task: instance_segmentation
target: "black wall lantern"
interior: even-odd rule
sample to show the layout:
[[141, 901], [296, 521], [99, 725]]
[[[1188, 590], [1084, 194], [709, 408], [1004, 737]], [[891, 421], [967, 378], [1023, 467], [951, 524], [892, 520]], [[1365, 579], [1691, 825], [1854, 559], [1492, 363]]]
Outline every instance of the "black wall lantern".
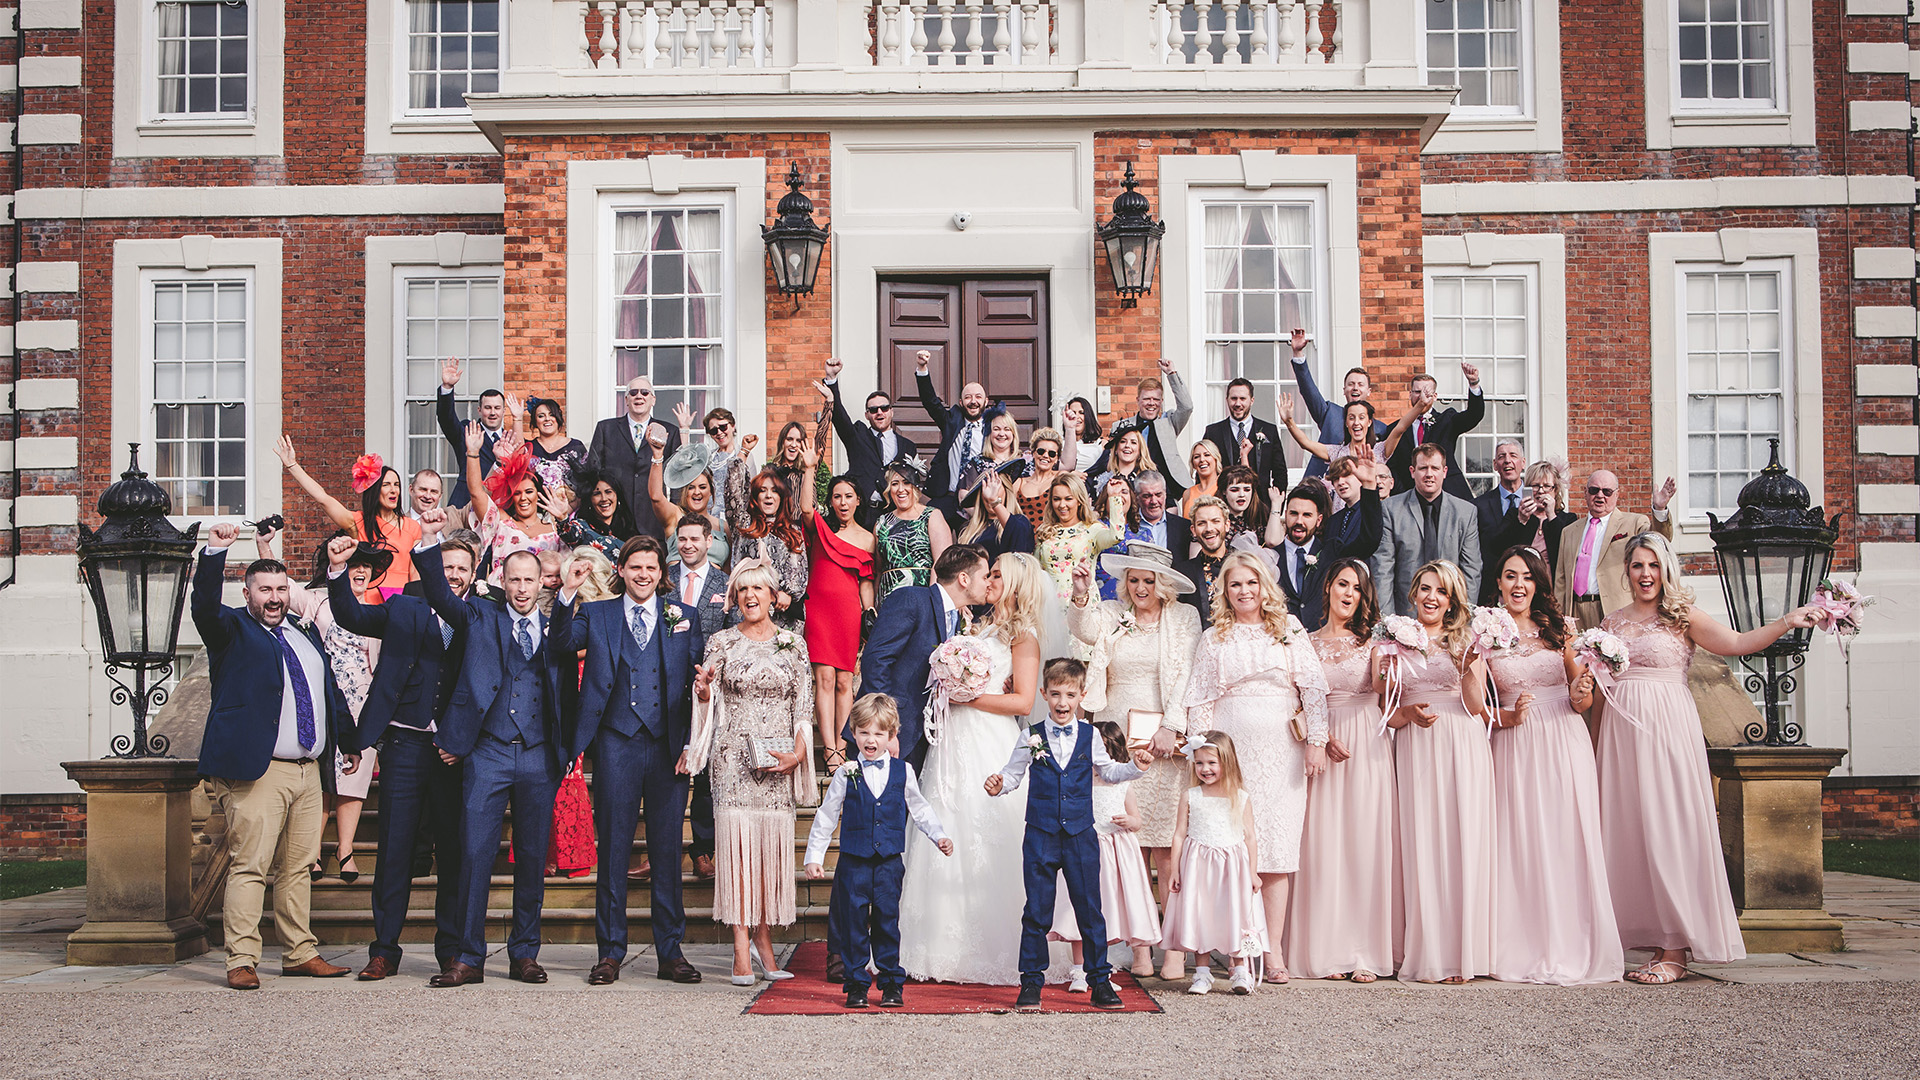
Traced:
[[797, 164], [792, 164], [785, 181], [790, 190], [778, 203], [776, 220], [771, 226], [763, 226], [763, 240], [767, 249], [775, 282], [782, 294], [795, 295], [798, 310], [798, 295], [810, 295], [814, 289], [822, 257], [829, 238], [828, 230], [813, 221], [813, 202], [800, 191], [802, 181]]
[[[138, 443], [131, 446], [128, 470], [102, 493], [97, 507], [104, 520], [97, 532], [81, 523], [78, 555], [99, 622], [107, 675], [116, 685], [111, 701], [131, 704], [134, 720], [133, 735], [116, 735], [110, 742], [112, 757], [137, 758], [166, 755], [169, 746], [165, 737], [147, 735], [148, 712], [166, 701], [166, 691], [148, 681], [162, 682], [173, 663], [199, 523], [182, 532], [170, 523], [171, 498], [137, 466]], [[121, 668], [133, 669], [135, 685], [130, 688], [117, 676]]]
[[[1771, 462], [1740, 491], [1737, 512], [1724, 522], [1707, 515], [1733, 629], [1744, 634], [1808, 603], [1815, 586], [1827, 575], [1838, 533], [1839, 514], [1827, 521], [1820, 508], [1810, 508], [1809, 490], [1783, 467], [1779, 460], [1779, 439], [1770, 439]], [[1775, 643], [1741, 660], [1749, 690], [1763, 694], [1764, 722], [1749, 724], [1744, 734], [1748, 742], [1776, 746], [1804, 744], [1804, 731], [1799, 723], [1783, 722], [1778, 708], [1782, 695], [1790, 695], [1798, 684], [1793, 672], [1802, 665], [1812, 630], [1798, 627], [1781, 636]], [[1764, 663], [1764, 672], [1754, 670], [1755, 660]]]
[[1159, 254], [1160, 243], [1166, 228], [1164, 221], [1155, 221], [1151, 215], [1151, 206], [1147, 197], [1137, 192], [1133, 166], [1129, 162], [1123, 180], [1124, 191], [1113, 201], [1111, 218], [1096, 229], [1096, 236], [1104, 247], [1115, 289], [1122, 299], [1122, 307], [1137, 307], [1138, 297], [1151, 291]]

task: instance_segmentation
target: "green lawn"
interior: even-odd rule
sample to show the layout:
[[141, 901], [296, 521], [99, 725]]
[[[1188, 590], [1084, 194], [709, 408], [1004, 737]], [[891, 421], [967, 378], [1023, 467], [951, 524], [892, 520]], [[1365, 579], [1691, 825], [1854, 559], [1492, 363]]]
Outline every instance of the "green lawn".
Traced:
[[1859, 839], [1829, 839], [1824, 841], [1826, 870], [1920, 881], [1920, 840], [1908, 838], [1863, 838]]
[[0, 861], [0, 901], [66, 888], [84, 885], [86, 874], [85, 860], [33, 861], [10, 861]]

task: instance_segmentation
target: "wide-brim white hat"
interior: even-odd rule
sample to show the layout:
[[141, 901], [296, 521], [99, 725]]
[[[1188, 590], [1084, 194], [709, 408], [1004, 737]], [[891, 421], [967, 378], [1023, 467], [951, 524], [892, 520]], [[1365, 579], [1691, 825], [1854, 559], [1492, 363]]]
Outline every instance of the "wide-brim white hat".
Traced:
[[1177, 593], [1183, 594], [1195, 591], [1194, 582], [1173, 568], [1173, 554], [1168, 548], [1143, 541], [1127, 541], [1125, 552], [1111, 551], [1100, 556], [1100, 567], [1111, 577], [1123, 580], [1127, 569], [1138, 569], [1155, 574], [1157, 578], [1172, 585]]

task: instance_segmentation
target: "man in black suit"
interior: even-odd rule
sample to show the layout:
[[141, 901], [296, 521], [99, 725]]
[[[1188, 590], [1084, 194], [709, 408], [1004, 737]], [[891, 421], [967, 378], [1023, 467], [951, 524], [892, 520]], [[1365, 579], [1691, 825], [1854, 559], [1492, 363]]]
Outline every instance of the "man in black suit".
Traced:
[[1254, 395], [1252, 383], [1244, 378], [1235, 378], [1227, 387], [1227, 417], [1208, 426], [1202, 437], [1215, 445], [1222, 463], [1222, 470], [1241, 464], [1244, 446], [1247, 462], [1260, 479], [1259, 489], [1288, 490], [1288, 472], [1277, 425], [1270, 421], [1252, 417]]
[[1200, 613], [1203, 627], [1211, 620], [1211, 585], [1228, 552], [1231, 512], [1222, 500], [1212, 495], [1196, 499], [1190, 523], [1192, 541], [1199, 546], [1198, 554], [1190, 558], [1185, 549], [1174, 550], [1175, 568], [1195, 584], [1195, 591], [1182, 596], [1181, 600], [1194, 606]]
[[[442, 435], [452, 446], [457, 461], [463, 459], [466, 452], [465, 424], [456, 411], [454, 389], [462, 376], [464, 362], [456, 358], [448, 358], [443, 364], [441, 386], [437, 394], [436, 417]], [[499, 389], [489, 388], [482, 392], [478, 401], [478, 417], [485, 436], [480, 452], [481, 476], [489, 475], [496, 464], [495, 444], [505, 432], [506, 404], [504, 396]], [[463, 470], [456, 470], [455, 486], [445, 506], [464, 509], [470, 501]]]
[[1138, 475], [1134, 482], [1134, 497], [1141, 528], [1149, 534], [1144, 539], [1153, 544], [1167, 548], [1175, 553], [1176, 560], [1183, 557], [1190, 547], [1191, 533], [1188, 520], [1168, 511], [1169, 490], [1166, 478], [1155, 470], [1147, 470]]
[[1437, 399], [1437, 383], [1433, 376], [1423, 373], [1413, 377], [1409, 386], [1409, 401], [1420, 411], [1411, 428], [1400, 441], [1389, 461], [1397, 490], [1403, 492], [1413, 486], [1412, 473], [1415, 452], [1421, 445], [1433, 445], [1440, 449], [1447, 469], [1444, 492], [1469, 502], [1474, 498], [1455, 455], [1460, 435], [1476, 428], [1485, 415], [1485, 397], [1479, 385], [1479, 372], [1475, 365], [1463, 362], [1461, 369], [1469, 387], [1466, 408], [1437, 410], [1432, 407]]
[[968, 462], [985, 451], [989, 427], [994, 417], [1007, 411], [1002, 403], [989, 403], [984, 387], [979, 382], [968, 382], [963, 386], [959, 404], [950, 407], [941, 400], [929, 372], [930, 352], [923, 349], [916, 354], [916, 383], [921, 404], [941, 432], [941, 442], [933, 458], [928, 494], [930, 504], [940, 509], [956, 533], [963, 523], [958, 500], [959, 487]]
[[883, 499], [884, 469], [902, 456], [917, 457], [918, 447], [894, 426], [894, 403], [886, 393], [876, 390], [865, 399], [865, 422], [853, 421], [845, 410], [839, 391], [838, 376], [844, 366], [840, 360], [830, 358], [825, 367], [826, 378], [813, 384], [831, 404], [834, 429], [845, 452], [842, 472], [852, 476], [862, 496], [863, 522], [870, 524], [870, 518], [878, 513]]
[[[423, 597], [401, 594], [375, 606], [361, 603], [345, 574], [329, 570], [328, 590], [334, 617], [344, 630], [382, 640], [381, 656], [361, 714], [361, 731], [367, 740], [379, 740], [381, 788], [377, 859], [372, 893], [373, 939], [360, 981], [376, 981], [397, 974], [417, 854], [424, 834], [431, 832], [437, 859], [434, 949], [441, 973], [457, 960], [462, 933], [461, 880], [462, 775], [460, 767], [436, 747], [436, 734], [457, 681], [467, 636], [465, 622], [445, 620]], [[440, 540], [446, 511], [434, 509], [422, 515], [422, 529], [433, 545], [409, 553], [424, 580], [430, 576], [445, 580], [454, 593], [465, 598], [473, 580], [475, 555], [471, 548]]]
[[666, 430], [667, 441], [659, 456], [664, 463], [681, 447], [681, 437], [676, 427], [654, 419], [653, 412], [657, 398], [650, 379], [643, 375], [630, 380], [626, 389], [627, 415], [600, 421], [593, 434], [585, 466], [609, 482], [619, 491], [622, 502], [632, 515], [638, 531], [664, 543], [663, 526], [655, 512], [649, 490], [650, 469], [654, 468], [654, 448], [648, 443], [648, 427], [656, 425]]
[[1325, 576], [1331, 566], [1344, 557], [1368, 557], [1378, 546], [1382, 529], [1381, 502], [1372, 484], [1364, 484], [1358, 498], [1357, 527], [1344, 543], [1330, 538], [1326, 526], [1332, 525], [1338, 516], [1329, 514], [1330, 500], [1325, 486], [1311, 480], [1296, 487], [1286, 498], [1284, 517], [1284, 535], [1278, 547], [1279, 581], [1289, 608], [1310, 631], [1319, 629], [1326, 621], [1323, 603]]
[[1496, 445], [1493, 463], [1496, 481], [1494, 486], [1474, 499], [1478, 515], [1478, 526], [1482, 544], [1483, 584], [1489, 584], [1499, 576], [1493, 564], [1503, 547], [1498, 545], [1503, 534], [1517, 522], [1519, 506], [1527, 497], [1523, 481], [1526, 464], [1520, 443], [1504, 439]]
[[274, 921], [283, 956], [282, 976], [340, 977], [349, 971], [320, 957], [311, 927], [309, 866], [318, 859], [326, 814], [324, 797], [333, 787], [336, 749], [350, 774], [360, 766], [356, 724], [338, 687], [317, 629], [290, 624], [286, 618], [290, 589], [285, 565], [263, 557], [248, 566], [244, 581], [244, 609], [221, 604], [226, 553], [239, 534], [235, 524], [214, 524], [193, 575], [191, 616], [205, 647], [210, 667], [211, 700], [199, 756], [199, 775], [211, 781], [224, 806], [233, 861], [225, 891], [224, 912], [228, 986], [240, 990], [258, 989], [262, 939], [259, 931], [269, 870], [275, 875]]

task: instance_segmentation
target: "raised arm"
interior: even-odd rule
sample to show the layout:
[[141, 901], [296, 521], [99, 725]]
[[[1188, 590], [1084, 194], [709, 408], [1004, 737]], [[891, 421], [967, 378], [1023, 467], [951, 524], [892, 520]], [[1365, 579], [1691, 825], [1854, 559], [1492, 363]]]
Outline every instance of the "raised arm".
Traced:
[[813, 438], [803, 434], [801, 454], [802, 474], [798, 484], [799, 492], [798, 504], [802, 520], [811, 518], [817, 506], [816, 476], [821, 454], [820, 449]]
[[916, 387], [921, 404], [940, 432], [943, 440], [950, 434], [950, 417], [948, 408], [940, 398], [928, 371], [931, 355], [926, 349], [916, 353]]
[[485, 438], [484, 431], [478, 423], [469, 423], [464, 434], [464, 466], [471, 507], [476, 520], [484, 521], [493, 505], [487, 492], [481, 468], [481, 450]]
[[1174, 367], [1169, 359], [1162, 357], [1158, 362], [1168, 391], [1173, 400], [1173, 408], [1166, 414], [1176, 433], [1183, 432], [1193, 413], [1193, 402], [1187, 390], [1183, 377]]
[[275, 450], [287, 472], [292, 476], [303, 490], [321, 506], [336, 527], [351, 530], [354, 526], [353, 513], [337, 500], [328, 494], [304, 469], [298, 462], [294, 446], [289, 437], [282, 435], [275, 446]]
[[436, 396], [436, 418], [441, 432], [456, 454], [462, 453], [465, 445], [464, 426], [456, 411], [454, 390], [462, 376], [463, 362], [450, 356], [443, 364], [441, 374], [441, 385]]
[[1688, 617], [1688, 636], [1693, 643], [1719, 656], [1745, 656], [1765, 648], [1793, 629], [1813, 627], [1816, 623], [1814, 609], [1809, 606], [1794, 609], [1766, 624], [1745, 633], [1738, 633], [1708, 616], [1698, 607], [1692, 608]]
[[1276, 397], [1276, 408], [1281, 424], [1295, 441], [1307, 452], [1313, 456], [1325, 460], [1330, 460], [1331, 449], [1305, 430], [1294, 418], [1294, 403], [1291, 395], [1281, 394]]
[[1391, 460], [1401, 441], [1412, 428], [1414, 421], [1425, 412], [1430, 403], [1426, 398], [1419, 400], [1390, 428], [1386, 437], [1379, 445], [1381, 456]]
[[1291, 360], [1296, 384], [1305, 403], [1310, 417], [1317, 426], [1324, 426], [1330, 405], [1316, 385], [1304, 355], [1309, 343], [1308, 335], [1303, 328], [1293, 328], [1290, 338]]
[[665, 448], [667, 443], [667, 432], [657, 424], [648, 424], [647, 443], [652, 459], [652, 466], [646, 469], [649, 499], [662, 525], [664, 535], [671, 537], [682, 513], [681, 508], [670, 499], [666, 486], [664, 475]]
[[[330, 560], [328, 590], [333, 616], [337, 624], [342, 628], [365, 637], [383, 638], [390, 623], [391, 610], [385, 605], [365, 605], [357, 595], [345, 570], [347, 557], [354, 551], [354, 541], [346, 537], [337, 537], [329, 543], [328, 554]], [[337, 554], [335, 545], [341, 545]]]
[[829, 358], [825, 370], [825, 380], [815, 382], [816, 389], [821, 391], [831, 410], [833, 426], [842, 444], [850, 447], [856, 430], [852, 419], [845, 409], [839, 390], [838, 376], [842, 368], [841, 362], [834, 358]]
[[190, 613], [197, 631], [208, 649], [221, 649], [230, 643], [232, 636], [222, 598], [227, 548], [237, 539], [238, 529], [230, 523], [219, 523], [212, 526], [207, 539], [207, 548], [201, 552], [193, 574]]
[[1479, 385], [1479, 369], [1471, 363], [1462, 363], [1461, 368], [1468, 386], [1468, 391], [1466, 407], [1459, 414], [1459, 425], [1455, 435], [1476, 429], [1483, 419], [1485, 411], [1485, 397]]

